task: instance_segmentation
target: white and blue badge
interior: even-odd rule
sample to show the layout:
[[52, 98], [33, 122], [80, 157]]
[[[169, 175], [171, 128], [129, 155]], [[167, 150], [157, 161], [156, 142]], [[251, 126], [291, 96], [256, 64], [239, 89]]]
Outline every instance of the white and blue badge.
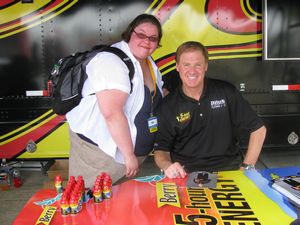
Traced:
[[151, 116], [148, 120], [148, 128], [151, 134], [152, 133], [153, 133], [157, 131], [158, 130], [158, 126], [157, 117], [155, 116]]

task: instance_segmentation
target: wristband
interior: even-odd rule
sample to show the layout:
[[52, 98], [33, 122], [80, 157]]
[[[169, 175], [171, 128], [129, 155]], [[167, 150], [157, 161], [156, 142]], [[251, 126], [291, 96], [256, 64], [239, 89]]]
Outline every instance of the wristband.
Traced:
[[246, 170], [255, 169], [255, 165], [254, 164], [250, 164], [242, 163], [240, 167], [244, 168]]

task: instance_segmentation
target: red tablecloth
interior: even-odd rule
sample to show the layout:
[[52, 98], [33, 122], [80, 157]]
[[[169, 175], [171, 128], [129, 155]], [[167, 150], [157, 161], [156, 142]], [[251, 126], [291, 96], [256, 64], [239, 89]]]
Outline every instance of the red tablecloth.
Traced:
[[[125, 225], [154, 225], [185, 224], [194, 225], [198, 224], [209, 225], [219, 224], [228, 225], [263, 225], [290, 224], [295, 218], [292, 211], [288, 213], [288, 209], [283, 209], [281, 203], [276, 201], [283, 201], [281, 196], [268, 185], [268, 180], [261, 176], [260, 172], [254, 172], [248, 176], [239, 171], [219, 172], [217, 186], [215, 189], [201, 188], [185, 188], [186, 179], [164, 179], [160, 180], [160, 176], [146, 177], [128, 181], [119, 185], [113, 186], [113, 197], [97, 204], [91, 199], [83, 205], [82, 211], [74, 215], [61, 215], [59, 201], [53, 201], [57, 195], [54, 189], [41, 190], [34, 194], [21, 211], [13, 223], [13, 225], [35, 224], [42, 212], [45, 205], [51, 203], [50, 205], [58, 207], [56, 213], [49, 224], [78, 224], [83, 225], [88, 224]], [[158, 207], [156, 183], [161, 182], [165, 184], [175, 184], [180, 202], [180, 207], [166, 204], [162, 206]], [[166, 188], [166, 194], [174, 192]], [[253, 183], [253, 177], [257, 180]]]

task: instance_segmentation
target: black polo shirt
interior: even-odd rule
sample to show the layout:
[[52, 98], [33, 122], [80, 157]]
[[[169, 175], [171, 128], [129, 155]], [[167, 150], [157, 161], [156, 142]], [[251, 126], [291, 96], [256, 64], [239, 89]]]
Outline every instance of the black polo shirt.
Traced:
[[190, 98], [184, 94], [180, 86], [173, 92], [164, 98], [158, 114], [158, 131], [154, 146], [154, 150], [170, 151], [172, 162], [178, 162], [185, 166], [188, 172], [199, 170], [216, 170], [221, 169], [232, 163], [239, 155], [239, 152], [236, 145], [237, 141], [234, 134], [236, 131], [250, 134], [252, 132], [263, 126], [263, 122], [256, 114], [234, 86], [224, 81], [205, 78], [204, 83], [204, 89], [199, 101]]

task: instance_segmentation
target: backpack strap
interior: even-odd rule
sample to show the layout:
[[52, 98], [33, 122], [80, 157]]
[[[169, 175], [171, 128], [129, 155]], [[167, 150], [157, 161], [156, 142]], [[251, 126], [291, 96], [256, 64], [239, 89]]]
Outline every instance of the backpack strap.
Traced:
[[130, 93], [131, 95], [132, 91], [133, 86], [132, 81], [134, 74], [135, 71], [134, 66], [131, 60], [125, 52], [118, 48], [110, 46], [103, 46], [105, 47], [101, 48], [101, 51], [104, 51], [112, 53], [116, 55], [125, 63], [129, 70], [129, 76], [131, 87]]

